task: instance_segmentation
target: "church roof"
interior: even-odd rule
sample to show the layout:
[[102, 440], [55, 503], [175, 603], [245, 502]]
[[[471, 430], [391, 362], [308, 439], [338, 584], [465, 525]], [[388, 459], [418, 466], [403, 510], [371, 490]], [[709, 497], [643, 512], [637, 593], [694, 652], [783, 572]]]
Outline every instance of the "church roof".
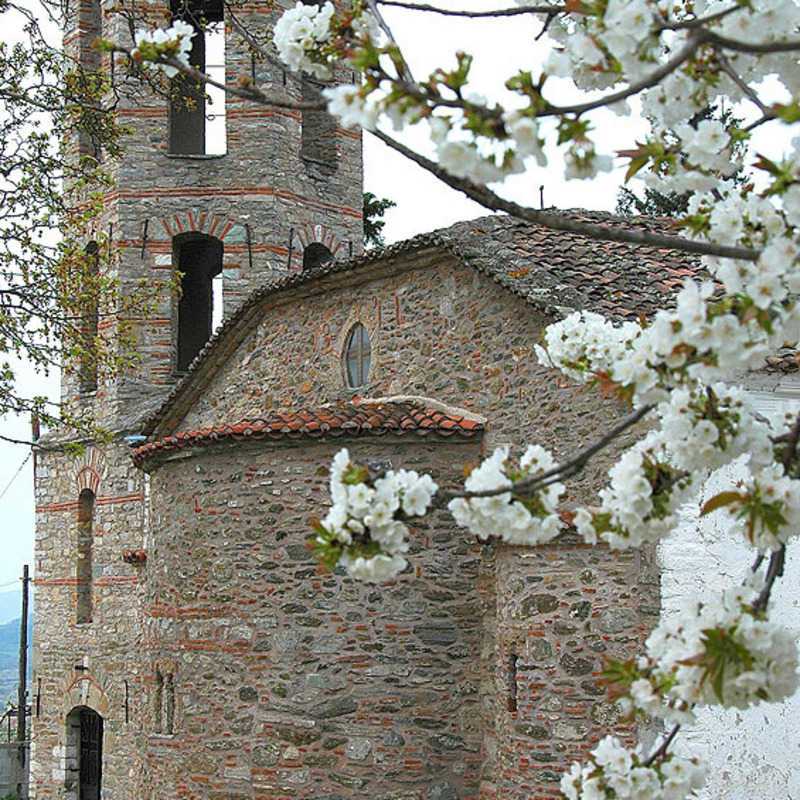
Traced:
[[267, 417], [256, 419], [247, 419], [231, 424], [224, 424], [176, 434], [138, 447], [132, 453], [133, 462], [140, 466], [154, 455], [168, 451], [210, 444], [227, 440], [240, 441], [267, 439], [273, 440], [327, 437], [405, 435], [472, 438], [482, 433], [485, 426], [481, 420], [442, 409], [427, 407], [410, 399], [399, 401], [367, 401], [291, 411], [274, 412]]
[[[669, 298], [688, 276], [700, 276], [699, 258], [666, 248], [591, 239], [581, 234], [557, 231], [504, 215], [491, 215], [422, 234], [383, 248], [371, 250], [348, 261], [335, 261], [310, 270], [288, 273], [254, 291], [209, 340], [156, 412], [144, 421], [143, 432], [150, 435], [179, 401], [182, 408], [202, 392], [200, 374], [211, 375], [234, 351], [257, 322], [264, 302], [279, 292], [315, 282], [342, 273], [353, 273], [426, 250], [441, 250], [483, 274], [546, 315], [559, 319], [574, 310], [593, 310], [616, 319], [633, 319], [643, 314], [650, 315], [670, 302]], [[598, 211], [570, 210], [563, 212], [572, 219], [606, 226], [670, 233], [674, 222], [665, 218], [621, 217]]]

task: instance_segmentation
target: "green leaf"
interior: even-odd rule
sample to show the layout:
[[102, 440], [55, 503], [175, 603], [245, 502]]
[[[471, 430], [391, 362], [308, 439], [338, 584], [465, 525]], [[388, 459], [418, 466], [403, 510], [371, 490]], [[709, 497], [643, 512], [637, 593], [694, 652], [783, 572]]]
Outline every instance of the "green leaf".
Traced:
[[726, 491], [716, 495], [707, 501], [702, 507], [700, 515], [703, 516], [720, 508], [742, 501], [742, 497], [741, 493], [734, 491]]

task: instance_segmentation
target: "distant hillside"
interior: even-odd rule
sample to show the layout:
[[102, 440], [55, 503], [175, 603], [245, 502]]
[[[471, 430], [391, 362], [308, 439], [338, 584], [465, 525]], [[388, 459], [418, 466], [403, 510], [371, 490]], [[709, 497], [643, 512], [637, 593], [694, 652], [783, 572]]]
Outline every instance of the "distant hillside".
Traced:
[[[19, 649], [20, 617], [0, 625], [0, 707], [4, 707], [6, 699], [11, 698], [16, 702], [18, 687], [18, 657]], [[31, 672], [32, 615], [30, 615], [28, 626], [28, 679], [30, 682]]]
[[21, 615], [21, 586], [18, 588], [0, 593], [0, 626], [14, 619], [19, 619]]

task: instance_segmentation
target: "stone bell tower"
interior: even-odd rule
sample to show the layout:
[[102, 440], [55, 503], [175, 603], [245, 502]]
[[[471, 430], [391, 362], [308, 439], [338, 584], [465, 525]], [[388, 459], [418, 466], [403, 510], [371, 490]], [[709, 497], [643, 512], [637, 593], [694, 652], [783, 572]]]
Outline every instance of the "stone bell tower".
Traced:
[[[31, 797], [77, 800], [150, 800], [147, 753], [154, 726], [145, 724], [155, 681], [166, 699], [157, 712], [169, 730], [169, 665], [152, 669], [144, 653], [141, 580], [148, 564], [147, 478], [132, 467], [128, 443], [190, 365], [215, 330], [251, 291], [274, 277], [359, 253], [362, 245], [362, 175], [360, 134], [341, 129], [327, 113], [255, 104], [203, 90], [179, 77], [163, 83], [159, 91], [127, 71], [124, 56], [102, 54], [91, 45], [97, 37], [130, 44], [130, 28], [163, 26], [179, 17], [197, 28], [190, 59], [195, 66], [231, 83], [244, 75], [269, 95], [288, 100], [317, 100], [322, 86], [313, 79], [284, 70], [268, 44], [264, 53], [252, 53], [242, 32], [249, 31], [261, 42], [288, 2], [224, 3], [220, 0], [147, 0], [127, 6], [129, 17], [112, 0], [71, 0], [65, 25], [65, 50], [86, 73], [104, 73], [111, 83], [107, 101], [128, 129], [121, 158], [111, 159], [87, 131], [78, 131], [66, 142], [72, 157], [99, 158], [112, 180], [103, 190], [103, 212], [85, 232], [87, 258], [98, 258], [123, 294], [154, 286], [151, 314], [132, 320], [138, 367], [123, 376], [107, 377], [90, 365], [70, 365], [62, 380], [62, 401], [79, 411], [89, 411], [108, 436], [102, 441], [84, 439], [76, 450], [74, 431], [54, 430], [40, 440], [36, 473], [37, 518]], [[98, 308], [88, 316], [90, 331], [113, 342], [122, 320]]]

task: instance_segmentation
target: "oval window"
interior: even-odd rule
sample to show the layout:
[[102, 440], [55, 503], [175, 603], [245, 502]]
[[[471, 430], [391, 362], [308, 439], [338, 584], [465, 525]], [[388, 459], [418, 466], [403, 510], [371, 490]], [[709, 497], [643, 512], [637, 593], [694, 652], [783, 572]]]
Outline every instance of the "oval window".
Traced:
[[369, 336], [366, 329], [361, 323], [357, 323], [351, 330], [348, 336], [344, 352], [345, 370], [347, 385], [351, 388], [364, 386], [367, 382], [369, 373], [371, 352]]

